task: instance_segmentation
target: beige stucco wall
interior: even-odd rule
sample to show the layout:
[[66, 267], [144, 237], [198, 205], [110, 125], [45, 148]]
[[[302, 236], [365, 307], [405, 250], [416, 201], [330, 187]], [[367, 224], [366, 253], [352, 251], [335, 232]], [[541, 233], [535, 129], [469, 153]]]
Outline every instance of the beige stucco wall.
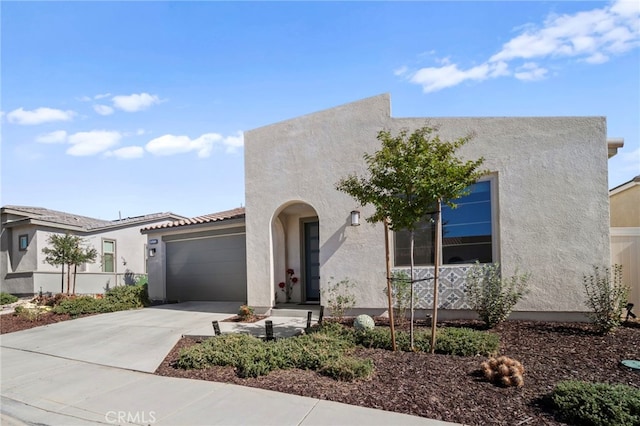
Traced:
[[438, 125], [441, 139], [454, 139], [474, 131], [475, 139], [459, 152], [464, 159], [486, 158], [484, 167], [497, 176], [498, 198], [497, 208], [499, 259], [507, 275], [517, 270], [532, 272], [532, 292], [516, 309], [523, 311], [547, 311], [572, 312], [584, 310], [581, 279], [595, 265], [606, 265], [609, 261], [609, 218], [607, 180], [606, 120], [602, 117], [481, 118], [391, 118], [389, 95], [382, 95], [250, 131], [245, 133], [245, 159], [248, 303], [258, 307], [272, 307], [276, 278], [273, 265], [272, 222], [278, 208], [292, 201], [307, 203], [315, 209], [320, 221], [321, 288], [325, 288], [331, 276], [338, 280], [349, 277], [356, 285], [358, 307], [383, 308], [387, 302], [381, 290], [385, 284], [384, 238], [382, 224], [349, 227], [349, 212], [359, 207], [364, 218], [372, 211], [361, 207], [347, 195], [335, 190], [336, 181], [350, 173], [365, 174], [363, 154], [380, 148], [376, 136], [379, 130], [388, 129], [394, 133], [403, 128], [414, 129], [427, 124]]
[[629, 302], [634, 304], [634, 312], [640, 315], [640, 227], [616, 227], [611, 229], [611, 263], [614, 264], [622, 265], [623, 279], [623, 283], [630, 287]]
[[610, 196], [611, 227], [640, 227], [640, 182], [629, 182], [630, 187], [622, 191], [615, 193]]

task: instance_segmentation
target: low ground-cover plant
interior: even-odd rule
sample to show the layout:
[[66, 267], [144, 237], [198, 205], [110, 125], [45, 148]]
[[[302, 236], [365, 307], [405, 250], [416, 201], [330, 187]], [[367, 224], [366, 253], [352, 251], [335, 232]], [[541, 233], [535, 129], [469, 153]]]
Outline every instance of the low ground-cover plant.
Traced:
[[[325, 322], [320, 326], [310, 329], [306, 335], [273, 341], [265, 341], [256, 337], [244, 334], [226, 334], [215, 337], [181, 350], [175, 366], [185, 369], [202, 369], [214, 366], [234, 366], [239, 377], [257, 377], [278, 369], [296, 368], [313, 370], [338, 380], [352, 380], [371, 377], [374, 367], [371, 360], [349, 357], [350, 352], [358, 345], [370, 348], [392, 349], [389, 328], [377, 327], [371, 330], [358, 331], [334, 322]], [[495, 354], [498, 350], [499, 340], [495, 334], [467, 329], [446, 328], [440, 329], [436, 352], [466, 356]], [[430, 335], [426, 332], [416, 334], [415, 344], [419, 350], [428, 351], [430, 347]], [[397, 343], [402, 350], [410, 351], [408, 332], [398, 332]]]
[[607, 333], [616, 329], [622, 323], [622, 316], [626, 306], [630, 289], [623, 282], [622, 265], [613, 265], [612, 270], [609, 268], [600, 268], [594, 265], [594, 274], [583, 276], [583, 283], [586, 295], [586, 304], [591, 310], [589, 315], [593, 322], [597, 331], [603, 333]]
[[374, 370], [374, 365], [371, 359], [362, 359], [353, 357], [343, 356], [325, 363], [318, 371], [321, 374], [342, 381], [352, 381], [358, 379], [371, 377]]
[[[487, 356], [495, 355], [499, 349], [499, 336], [493, 333], [466, 328], [446, 327], [438, 330], [435, 352], [442, 354], [468, 356], [482, 355]], [[357, 331], [338, 324], [326, 323], [319, 330], [337, 335], [342, 335], [359, 345], [369, 348], [392, 350], [390, 329], [386, 327], [376, 327], [370, 330]], [[424, 352], [430, 352], [430, 331], [417, 331], [414, 336], [414, 348]], [[402, 351], [410, 351], [409, 333], [402, 331], [396, 331], [396, 340], [397, 348]]]
[[15, 296], [8, 293], [2, 292], [0, 292], [0, 305], [10, 304], [15, 302], [18, 301], [18, 297]]
[[493, 333], [474, 330], [467, 328], [447, 327], [445, 328], [440, 328], [438, 332], [435, 351], [439, 353], [452, 355], [467, 356], [483, 355], [487, 356], [497, 354], [499, 347], [499, 336]]
[[565, 421], [573, 425], [598, 426], [612, 425], [621, 426], [635, 426], [640, 425], [640, 389], [622, 384], [614, 385], [602, 383], [593, 383], [578, 381], [564, 381], [557, 384], [551, 395], [552, 402], [560, 417]]
[[528, 293], [528, 286], [529, 274], [517, 274], [510, 277], [502, 277], [499, 264], [481, 264], [477, 263], [467, 271], [466, 280], [466, 291], [468, 300], [471, 306], [485, 323], [488, 328], [492, 328], [507, 319], [516, 303]]
[[293, 338], [271, 341], [265, 341], [253, 336], [241, 334], [227, 334], [208, 339], [201, 343], [182, 350], [176, 365], [184, 369], [204, 369], [215, 365], [224, 366], [234, 366], [239, 377], [257, 377], [278, 369], [297, 368], [315, 370], [339, 380], [351, 380], [370, 375], [373, 370], [372, 361], [362, 360], [344, 360], [346, 353], [354, 344], [336, 334], [313, 333]]

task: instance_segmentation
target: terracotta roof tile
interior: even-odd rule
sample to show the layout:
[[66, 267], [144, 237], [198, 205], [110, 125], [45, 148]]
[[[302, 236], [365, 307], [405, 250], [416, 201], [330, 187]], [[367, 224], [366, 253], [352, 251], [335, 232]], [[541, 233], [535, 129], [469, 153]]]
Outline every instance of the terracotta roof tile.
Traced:
[[217, 222], [228, 220], [245, 218], [245, 210], [243, 207], [234, 209], [205, 215], [187, 219], [183, 219], [172, 222], [146, 227], [141, 230], [143, 231], [155, 230], [162, 229], [171, 228]]

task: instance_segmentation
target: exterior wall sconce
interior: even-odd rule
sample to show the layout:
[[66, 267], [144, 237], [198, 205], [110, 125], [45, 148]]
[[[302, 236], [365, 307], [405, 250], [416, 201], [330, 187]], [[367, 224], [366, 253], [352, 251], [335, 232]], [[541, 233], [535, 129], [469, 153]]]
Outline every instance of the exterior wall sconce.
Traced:
[[155, 248], [151, 248], [150, 250], [149, 248], [149, 257], [154, 257], [156, 253], [156, 249]]
[[360, 212], [356, 210], [352, 210], [354, 211], [351, 211], [351, 226], [359, 226], [360, 224]]

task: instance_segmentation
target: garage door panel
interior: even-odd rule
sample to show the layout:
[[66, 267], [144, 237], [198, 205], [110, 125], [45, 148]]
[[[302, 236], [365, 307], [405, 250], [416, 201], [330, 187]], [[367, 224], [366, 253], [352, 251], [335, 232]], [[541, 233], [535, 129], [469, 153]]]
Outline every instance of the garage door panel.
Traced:
[[168, 242], [166, 253], [167, 299], [179, 301], [192, 300], [237, 301], [246, 301], [246, 249], [244, 235], [233, 235], [220, 237]]

